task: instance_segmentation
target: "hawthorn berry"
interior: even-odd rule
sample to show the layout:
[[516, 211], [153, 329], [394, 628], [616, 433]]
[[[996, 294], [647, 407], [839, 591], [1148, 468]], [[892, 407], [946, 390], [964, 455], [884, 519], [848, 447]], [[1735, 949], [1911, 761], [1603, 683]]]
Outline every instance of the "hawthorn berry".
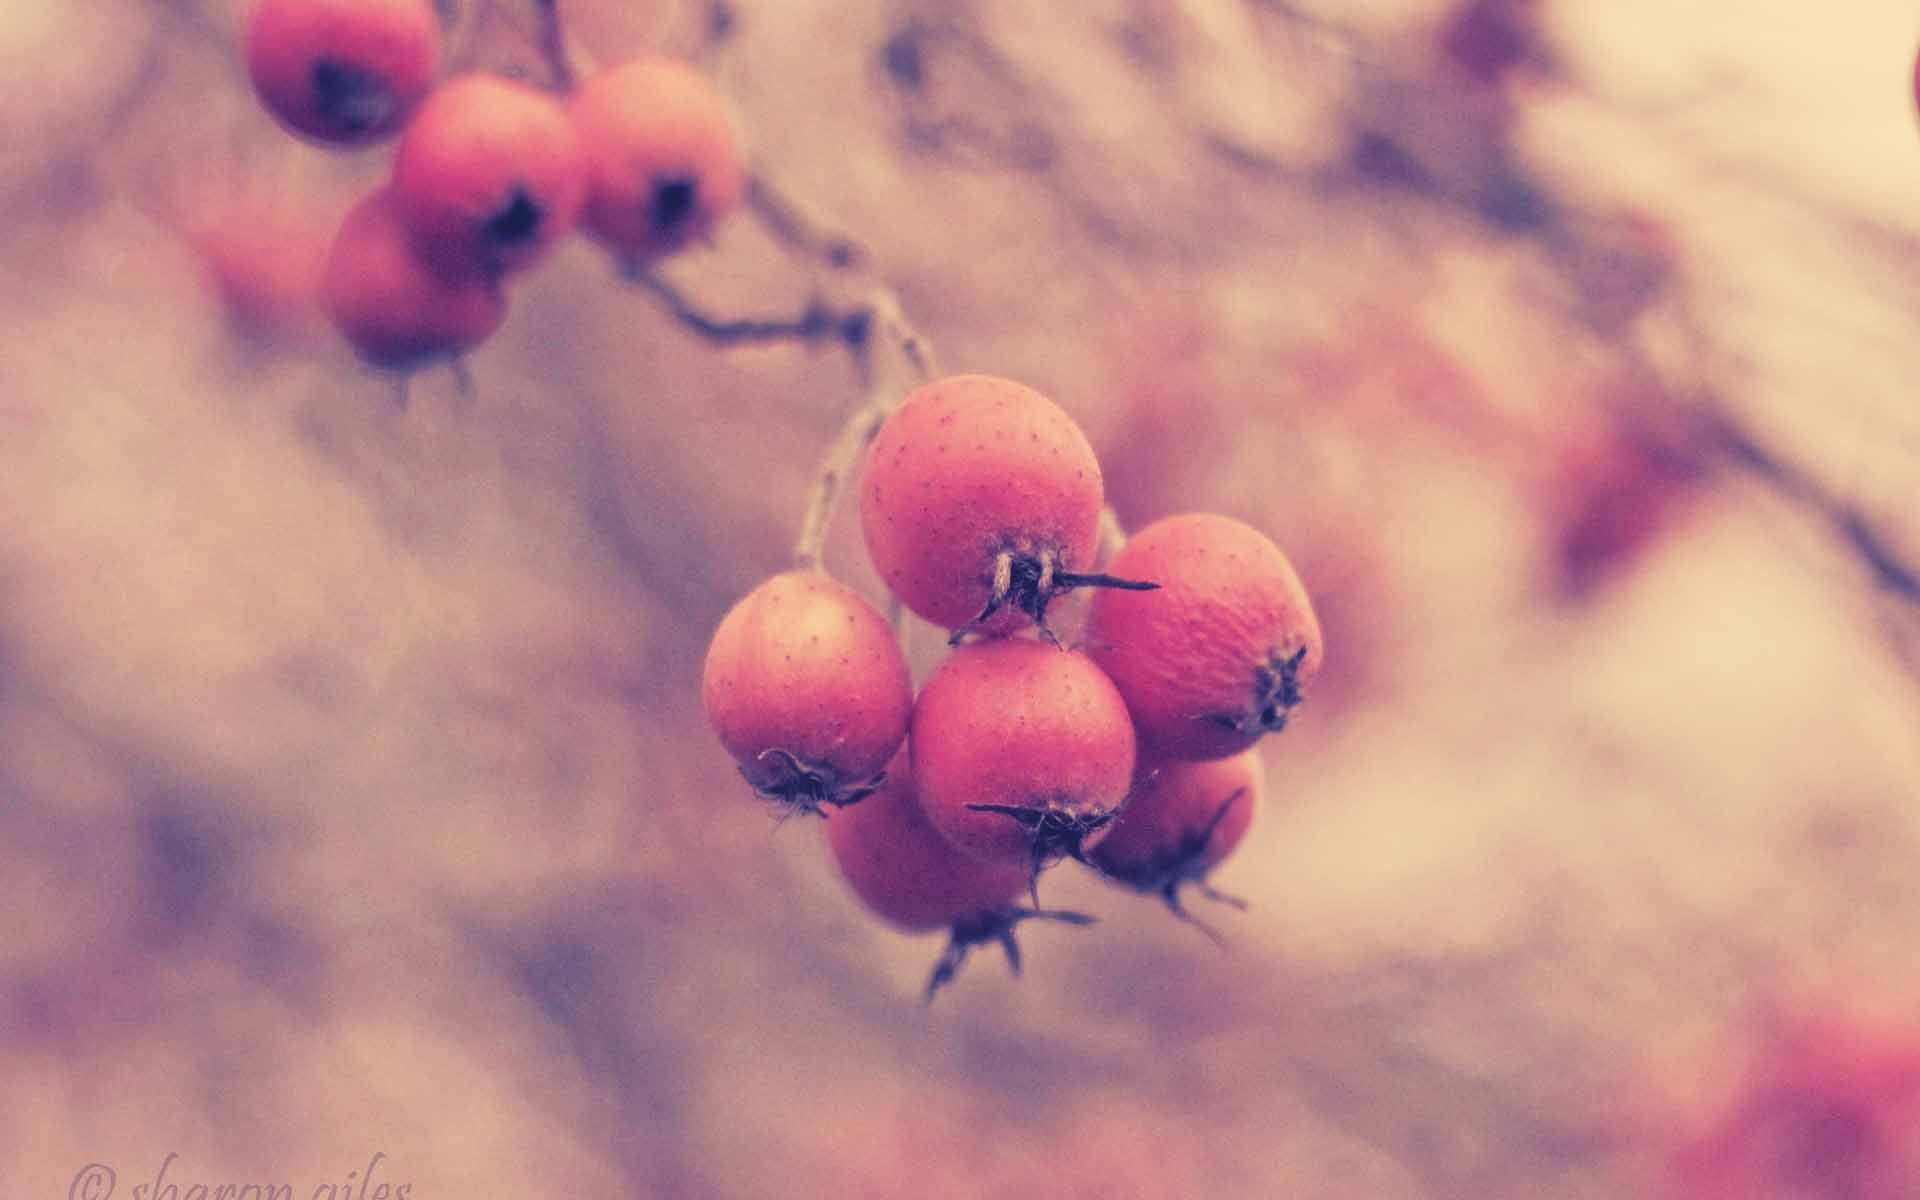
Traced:
[[1026, 908], [1013, 902], [1028, 884], [1028, 872], [1019, 865], [984, 862], [959, 852], [931, 825], [920, 804], [907, 751], [903, 750], [888, 767], [884, 781], [862, 803], [835, 813], [826, 823], [826, 837], [839, 870], [859, 899], [882, 919], [909, 933], [948, 929], [949, 941], [926, 986], [928, 998], [953, 978], [971, 947], [993, 941], [1001, 945], [1015, 974], [1020, 970], [1020, 953], [1013, 933], [1019, 922], [1036, 917], [1084, 925], [1089, 919], [1079, 914]]
[[1285, 555], [1265, 535], [1238, 520], [1215, 514], [1188, 514], [1159, 520], [1134, 535], [1108, 565], [1116, 573], [1159, 580], [1162, 589], [1149, 595], [1103, 590], [1093, 598], [1085, 634], [1088, 654], [1109, 674], [1131, 710], [1143, 748], [1155, 757], [1194, 760], [1228, 757], [1247, 748], [1264, 734], [1282, 729], [1321, 665], [1323, 638], [1307, 593]]
[[1124, 701], [1103, 672], [1083, 654], [1017, 638], [961, 645], [927, 680], [913, 709], [910, 737], [913, 769], [928, 819], [956, 848], [988, 862], [1025, 863], [1031, 876], [1062, 854], [1080, 858], [1095, 844], [1126, 798], [1135, 762], [1135, 740]]
[[1123, 809], [1108, 832], [1090, 854], [1090, 862], [1102, 875], [1145, 894], [1159, 895], [1177, 916], [1192, 921], [1182, 902], [1181, 889], [1191, 885], [1208, 898], [1240, 906], [1240, 902], [1210, 887], [1206, 875], [1230, 854], [1248, 832], [1260, 803], [1263, 771], [1255, 749], [1230, 758], [1200, 762], [1143, 763]]
[[860, 593], [817, 570], [795, 570], [771, 577], [746, 595], [722, 619], [709, 646], [703, 672], [702, 697], [712, 728], [749, 783], [758, 791], [802, 811], [820, 812], [823, 805], [847, 806], [872, 791], [906, 735], [912, 704], [911, 678], [905, 658], [889, 624]]
[[439, 60], [439, 34], [430, 0], [258, 0], [251, 11], [245, 38], [250, 79], [263, 105], [288, 129], [319, 142], [348, 146], [374, 142], [395, 133], [432, 86]]
[[330, 249], [321, 284], [321, 302], [330, 319], [364, 361], [379, 367], [405, 371], [434, 359], [462, 354], [490, 337], [505, 319], [506, 301], [495, 279], [480, 273], [444, 274], [419, 256], [410, 239], [391, 189], [383, 187], [360, 200], [343, 220]]
[[867, 549], [882, 579], [907, 607], [931, 622], [956, 631], [1003, 634], [1030, 620], [1044, 631], [1049, 600], [1071, 587], [1091, 585], [1146, 588], [1153, 586], [1083, 571], [1094, 557], [1104, 496], [1100, 467], [1086, 438], [1072, 418], [1039, 392], [1015, 382], [987, 375], [960, 375], [916, 388], [884, 422], [868, 451], [860, 482], [860, 508]]
[[691, 67], [667, 58], [648, 57], [632, 60], [588, 79], [575, 94], [571, 110], [586, 162], [588, 190], [582, 224], [586, 231], [624, 258], [643, 259], [669, 253], [702, 236], [741, 199], [745, 186], [744, 155], [727, 102], [706, 78]]
[[577, 136], [565, 106], [542, 91], [500, 76], [470, 73], [440, 86], [421, 106], [402, 135], [395, 158], [393, 188], [402, 213], [422, 253], [446, 270], [514, 271], [531, 265], [574, 227], [585, 199], [585, 167]]

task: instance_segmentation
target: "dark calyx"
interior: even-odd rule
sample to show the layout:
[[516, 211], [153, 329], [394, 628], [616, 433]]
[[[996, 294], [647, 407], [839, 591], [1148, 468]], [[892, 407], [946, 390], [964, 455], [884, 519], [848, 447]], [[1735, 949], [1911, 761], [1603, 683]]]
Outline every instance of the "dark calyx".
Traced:
[[1137, 865], [1123, 870], [1107, 870], [1094, 863], [1089, 863], [1101, 874], [1141, 893], [1160, 896], [1172, 913], [1218, 943], [1224, 941], [1217, 931], [1193, 915], [1183, 904], [1182, 888], [1191, 887], [1206, 899], [1245, 911], [1248, 904], [1242, 899], [1220, 891], [1207, 882], [1201, 863], [1216, 830], [1234, 804], [1246, 794], [1246, 788], [1239, 788], [1227, 796], [1204, 824], [1185, 832], [1175, 844]]
[[506, 201], [485, 220], [482, 231], [492, 244], [500, 246], [514, 246], [535, 240], [541, 231], [545, 214], [543, 209], [526, 188], [517, 185], [512, 188]]
[[939, 989], [954, 979], [972, 948], [991, 942], [998, 943], [1006, 955], [1011, 972], [1017, 977], [1021, 973], [1022, 959], [1014, 931], [1021, 922], [1031, 919], [1041, 919], [1079, 926], [1093, 925], [1095, 919], [1089, 915], [1065, 910], [1043, 910], [1037, 907], [1006, 906], [987, 910], [957, 922], [951, 928], [949, 942], [931, 972], [925, 994], [925, 1001], [930, 1004]]
[[1089, 836], [1111, 823], [1118, 814], [1115, 810], [1085, 816], [1050, 807], [984, 803], [966, 805], [972, 811], [995, 813], [1018, 822], [1028, 834], [1031, 853], [1029, 887], [1035, 906], [1038, 906], [1037, 875], [1051, 861], [1064, 856], [1082, 862], [1086, 861], [1084, 843]]
[[1047, 624], [1045, 614], [1051, 600], [1064, 592], [1083, 587], [1102, 587], [1141, 591], [1158, 590], [1158, 583], [1124, 579], [1102, 573], [1078, 573], [1058, 569], [1053, 551], [1047, 549], [1028, 555], [1008, 550], [997, 553], [990, 597], [978, 615], [950, 634], [949, 645], [956, 645], [968, 634], [981, 626], [1003, 608], [1011, 607], [1027, 614], [1044, 638], [1058, 647], [1059, 641]]
[[393, 110], [393, 97], [378, 77], [353, 65], [326, 58], [314, 60], [310, 73], [310, 85], [316, 109], [329, 123], [348, 133], [363, 133], [382, 124]]
[[664, 233], [673, 231], [693, 215], [699, 196], [698, 181], [691, 177], [671, 177], [656, 181], [651, 197], [649, 211], [651, 220], [656, 230]]
[[812, 767], [784, 749], [769, 749], [756, 756], [759, 762], [773, 765], [774, 779], [764, 783], [743, 766], [741, 772], [758, 794], [781, 802], [788, 812], [801, 812], [824, 817], [826, 805], [842, 807], [858, 802], [879, 788], [886, 778], [884, 771], [856, 784], [840, 784], [833, 773]]
[[1308, 649], [1304, 645], [1290, 655], [1273, 654], [1267, 663], [1254, 668], [1252, 702], [1239, 714], [1213, 714], [1206, 719], [1241, 734], [1254, 737], [1284, 729], [1291, 712], [1304, 698], [1297, 680]]

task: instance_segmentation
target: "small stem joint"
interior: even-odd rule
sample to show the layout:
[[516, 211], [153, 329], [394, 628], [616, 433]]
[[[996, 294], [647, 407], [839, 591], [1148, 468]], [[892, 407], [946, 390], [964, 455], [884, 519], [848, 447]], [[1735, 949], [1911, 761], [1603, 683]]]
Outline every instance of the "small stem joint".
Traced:
[[1060, 569], [1055, 552], [1048, 548], [1031, 553], [1002, 550], [995, 555], [990, 595], [980, 612], [966, 624], [951, 632], [948, 645], [956, 645], [969, 634], [979, 630], [1002, 609], [1012, 609], [1025, 613], [1048, 642], [1058, 647], [1060, 641], [1046, 622], [1046, 611], [1053, 598], [1080, 587], [1102, 587], [1141, 591], [1157, 590], [1160, 585], [1152, 582], [1125, 579], [1102, 573], [1078, 573]]

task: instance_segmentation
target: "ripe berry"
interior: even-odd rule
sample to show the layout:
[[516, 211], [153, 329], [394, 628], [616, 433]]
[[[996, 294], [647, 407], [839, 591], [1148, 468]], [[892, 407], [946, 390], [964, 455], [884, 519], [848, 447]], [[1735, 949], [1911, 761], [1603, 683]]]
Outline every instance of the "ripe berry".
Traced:
[[421, 252], [448, 270], [513, 271], [530, 265], [574, 227], [585, 199], [584, 161], [569, 114], [559, 102], [535, 88], [497, 76], [475, 74], [459, 77], [436, 90], [421, 107], [402, 136], [395, 159], [393, 191]]
[[331, 320], [365, 361], [382, 368], [411, 369], [433, 358], [459, 355], [487, 339], [505, 319], [505, 300], [495, 280], [477, 273], [460, 276], [442, 275], [419, 257], [411, 244], [391, 191], [383, 188], [362, 199], [346, 216], [331, 247], [322, 282], [322, 303]]
[[1110, 675], [1132, 712], [1143, 746], [1157, 757], [1196, 760], [1226, 757], [1242, 751], [1267, 732], [1280, 730], [1319, 668], [1322, 656], [1321, 632], [1307, 594], [1287, 558], [1268, 538], [1242, 522], [1214, 514], [1192, 514], [1161, 519], [1137, 533], [1108, 564], [1115, 573], [1158, 580], [1162, 590], [1146, 596], [1106, 590], [1094, 596], [1086, 629], [1087, 652]]
[[1160, 895], [1175, 915], [1192, 922], [1181, 901], [1180, 888], [1191, 883], [1206, 897], [1239, 906], [1240, 902], [1210, 887], [1205, 876], [1243, 840], [1259, 806], [1263, 771], [1255, 749], [1230, 758], [1204, 762], [1169, 762], [1142, 769], [1120, 815], [1089, 857], [1100, 873], [1143, 893]]
[[975, 642], [956, 650], [924, 685], [913, 711], [910, 741], [914, 772], [929, 820], [956, 847], [986, 861], [1027, 864], [1031, 873], [1063, 854], [1079, 857], [1096, 842], [1126, 797], [1135, 759], [1134, 737], [1124, 702], [1104, 673], [1086, 656], [1024, 639]]
[[864, 533], [872, 561], [889, 588], [918, 615], [946, 628], [999, 634], [1029, 620], [1043, 627], [1047, 602], [1066, 588], [1091, 585], [1151, 587], [1083, 572], [1094, 556], [1103, 497], [1101, 473], [1092, 449], [1074, 421], [1053, 402], [1024, 385], [991, 376], [963, 374], [917, 388], [884, 422], [868, 452], [861, 480], [860, 503]]
[[322, 142], [353, 146], [379, 140], [398, 130], [412, 109], [432, 86], [439, 59], [438, 33], [430, 0], [259, 0], [252, 10], [247, 31], [248, 69], [253, 85], [264, 106], [290, 130]]
[[841, 872], [863, 904], [885, 920], [910, 933], [947, 928], [951, 937], [928, 982], [927, 997], [953, 978], [971, 947], [991, 941], [1001, 944], [1016, 975], [1021, 962], [1013, 931], [1021, 920], [1038, 917], [1085, 925], [1089, 919], [1074, 913], [1044, 911], [1017, 906], [1013, 898], [1028, 885], [1027, 870], [1017, 865], [984, 862], [961, 853], [935, 830], [921, 808], [905, 750], [889, 766], [884, 782], [864, 802], [836, 813], [826, 822], [828, 843]]
[[643, 58], [627, 62], [585, 81], [573, 100], [572, 113], [584, 152], [588, 179], [588, 200], [582, 220], [586, 230], [621, 255], [639, 259], [668, 253], [705, 234], [716, 220], [739, 201], [745, 186], [744, 157], [727, 102], [702, 75], [689, 66], [665, 58]]
[[720, 740], [755, 789], [801, 810], [819, 812], [821, 804], [847, 805], [870, 792], [906, 734], [912, 704], [911, 681], [906, 661], [888, 623], [860, 594], [823, 573], [811, 570], [782, 573], [760, 584], [729, 611], [716, 630], [705, 661], [702, 690], [708, 718]]

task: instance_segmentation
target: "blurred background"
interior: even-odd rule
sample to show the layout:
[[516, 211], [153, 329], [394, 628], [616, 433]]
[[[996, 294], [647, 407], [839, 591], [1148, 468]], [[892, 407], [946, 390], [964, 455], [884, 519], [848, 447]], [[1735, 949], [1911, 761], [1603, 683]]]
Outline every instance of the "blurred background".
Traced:
[[[1920, 1174], [1835, 1162], [1880, 1151], [1781, 1117], [1749, 1138], [1712, 1141], [1792, 1028], [1920, 1028], [1920, 346], [1920, 165], [1911, 5], [1535, 0], [730, 0], [564, 0], [571, 35], [598, 62], [659, 50], [698, 60], [737, 104], [759, 169], [859, 243], [946, 368], [1010, 375], [1047, 391], [1085, 425], [1126, 524], [1202, 507], [1255, 522], [1295, 558], [1327, 627], [1327, 669], [1295, 724], [1264, 745], [1271, 792], [1255, 832], [1215, 878], [1252, 910], [1211, 912], [1227, 949], [1068, 864], [1042, 879], [1045, 900], [1100, 915], [1092, 929], [1032, 928], [1022, 981], [986, 952], [928, 1009], [918, 993], [941, 943], [880, 927], [842, 890], [811, 821], [775, 822], [709, 737], [696, 695], [706, 637], [732, 600], [785, 563], [817, 458], [861, 395], [858, 371], [833, 344], [710, 345], [579, 243], [516, 288], [504, 332], [470, 358], [471, 391], [440, 369], [415, 378], [406, 407], [325, 328], [312, 282], [340, 213], [387, 169], [388, 150], [332, 156], [282, 134], [247, 93], [232, 0], [25, 1], [0, 15], [0, 1175], [8, 1196], [109, 1200], [170, 1184], [288, 1184], [300, 1200], [382, 1183], [431, 1197], [1636, 1197], [1665, 1195], [1685, 1147], [1711, 1142], [1756, 1164], [1742, 1197], [1920, 1197]], [[819, 274], [746, 218], [663, 272], [708, 312], [744, 317], [798, 312]], [[520, 0], [497, 0], [469, 62], [537, 71]], [[878, 596], [852, 519], [839, 522], [828, 565]]]

